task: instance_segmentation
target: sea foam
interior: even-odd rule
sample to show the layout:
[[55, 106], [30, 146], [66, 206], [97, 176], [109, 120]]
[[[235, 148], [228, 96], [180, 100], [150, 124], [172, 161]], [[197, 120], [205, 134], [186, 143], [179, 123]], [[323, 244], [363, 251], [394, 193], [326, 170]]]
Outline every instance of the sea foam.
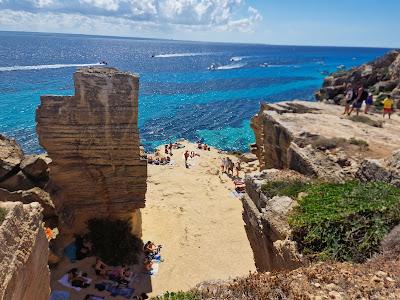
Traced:
[[4, 67], [0, 67], [0, 72], [18, 71], [31, 70], [53, 69], [64, 68], [75, 67], [79, 67], [96, 66], [103, 65], [105, 64], [97, 63], [94, 63], [90, 64], [60, 64], [44, 65], [24, 66], [16, 66]]

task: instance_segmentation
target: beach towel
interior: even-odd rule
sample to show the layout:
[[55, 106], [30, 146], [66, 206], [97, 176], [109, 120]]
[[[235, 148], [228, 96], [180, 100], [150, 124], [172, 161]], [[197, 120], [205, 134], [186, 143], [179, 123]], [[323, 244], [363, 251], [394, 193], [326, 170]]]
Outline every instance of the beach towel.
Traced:
[[135, 290], [133, 288], [125, 287], [118, 287], [120, 286], [113, 284], [115, 283], [108, 283], [106, 282], [102, 284], [106, 285], [105, 286], [106, 291], [110, 292], [113, 297], [117, 296], [121, 296], [126, 298], [129, 299], [133, 294]]
[[150, 275], [153, 276], [154, 276], [158, 273], [159, 269], [159, 263], [157, 262], [158, 263], [153, 263], [152, 268], [151, 272], [150, 270]]
[[76, 254], [77, 248], [75, 242], [73, 242], [64, 248], [64, 252], [65, 256], [69, 259], [71, 263], [74, 263], [76, 260]]
[[[67, 287], [71, 288], [79, 292], [81, 289], [80, 287], [76, 287], [71, 285], [71, 284], [68, 280], [68, 274], [65, 274], [58, 282], [64, 286]], [[86, 283], [90, 284], [92, 281], [92, 279], [87, 277], [85, 277], [85, 279]]]
[[240, 193], [235, 190], [233, 191], [231, 192], [233, 193], [231, 193], [233, 197], [238, 198], [240, 199], [243, 195], [245, 193]]
[[69, 300], [70, 298], [70, 293], [66, 291], [52, 291], [50, 296], [49, 300]]

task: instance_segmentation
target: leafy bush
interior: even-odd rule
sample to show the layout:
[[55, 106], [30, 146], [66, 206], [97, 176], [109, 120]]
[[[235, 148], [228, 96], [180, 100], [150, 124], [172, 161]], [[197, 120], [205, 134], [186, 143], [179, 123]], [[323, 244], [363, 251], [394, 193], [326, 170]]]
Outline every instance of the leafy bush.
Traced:
[[350, 116], [349, 118], [351, 121], [363, 123], [374, 127], [382, 128], [383, 127], [383, 123], [380, 119], [379, 121], [375, 120], [372, 119], [366, 116], [360, 116], [362, 115], [356, 116], [358, 115], [352, 115], [354, 116]]
[[365, 142], [367, 141], [361, 139], [357, 139], [353, 137], [349, 140], [350, 145], [351, 144], [356, 145], [360, 147], [361, 148], [368, 148], [369, 146], [368, 142]]
[[352, 181], [343, 184], [323, 183], [315, 183], [308, 187], [306, 196], [299, 200], [299, 206], [295, 208], [289, 219], [290, 224], [293, 230], [293, 238], [298, 244], [299, 250], [312, 258], [345, 261], [363, 262], [379, 249], [380, 242], [389, 231], [400, 222], [400, 190], [388, 184], [380, 182], [366, 183]]
[[164, 295], [153, 298], [156, 300], [195, 300], [200, 299], [195, 292], [165, 292]]
[[101, 258], [106, 263], [112, 265], [119, 265], [126, 264], [128, 265], [137, 264], [139, 256], [143, 248], [143, 242], [138, 238], [132, 234], [132, 227], [128, 221], [103, 219], [92, 219], [88, 221], [89, 234], [89, 238], [93, 243], [95, 254]]
[[0, 225], [2, 224], [5, 219], [5, 218], [7, 214], [7, 210], [3, 208], [0, 207]]
[[309, 183], [303, 181], [297, 180], [289, 180], [285, 181], [272, 181], [262, 185], [261, 191], [268, 197], [271, 198], [275, 196], [287, 196], [295, 199], [298, 195], [301, 192], [307, 189]]

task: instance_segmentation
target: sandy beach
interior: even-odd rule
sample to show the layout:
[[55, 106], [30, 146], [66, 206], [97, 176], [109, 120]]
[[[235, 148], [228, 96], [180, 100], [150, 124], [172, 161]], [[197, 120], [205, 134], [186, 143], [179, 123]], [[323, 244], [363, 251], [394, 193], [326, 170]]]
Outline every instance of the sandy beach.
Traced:
[[[165, 260], [159, 267], [159, 273], [152, 277], [153, 296], [166, 291], [186, 290], [203, 281], [221, 279], [226, 279], [246, 274], [250, 271], [255, 271], [252, 251], [245, 232], [242, 217], [242, 205], [239, 199], [233, 196], [234, 185], [232, 179], [225, 174], [221, 175], [219, 171], [220, 159], [228, 155], [218, 153], [217, 149], [211, 148], [211, 151], [197, 150], [196, 145], [183, 142], [185, 148], [172, 151], [174, 164], [165, 166], [149, 165], [148, 188], [146, 196], [146, 208], [142, 210], [143, 226], [143, 241], [150, 240], [163, 246], [162, 255]], [[192, 166], [186, 170], [183, 155], [185, 150], [194, 151], [200, 155], [188, 161]], [[236, 157], [229, 155], [233, 161], [237, 161]]]
[[[198, 150], [196, 145], [183, 141], [184, 148], [173, 150], [172, 164], [166, 165], [148, 165], [148, 182], [146, 198], [146, 208], [142, 210], [142, 222], [143, 242], [149, 240], [162, 245], [161, 255], [164, 260], [159, 266], [157, 274], [153, 276], [143, 275], [141, 265], [133, 267], [138, 276], [131, 286], [137, 292], [150, 292], [149, 296], [156, 296], [168, 291], [187, 290], [204, 281], [215, 280], [223, 280], [247, 274], [251, 271], [256, 271], [252, 251], [244, 229], [244, 223], [242, 219], [242, 205], [239, 198], [233, 195], [234, 187], [233, 179], [220, 171], [221, 158], [229, 156], [235, 163], [238, 159], [236, 156], [224, 154], [213, 148], [209, 151]], [[94, 279], [94, 283], [103, 281], [94, 274], [93, 266], [95, 261], [94, 256], [71, 264], [65, 257], [56, 268], [52, 268], [51, 281], [52, 290], [61, 290], [68, 291], [72, 300], [82, 299], [86, 294], [93, 294], [105, 297], [105, 299], [126, 299], [122, 297], [111, 297], [107, 291], [100, 292], [95, 289], [93, 284], [88, 288], [79, 292], [62, 286], [58, 281], [67, 271], [74, 267], [87, 272], [90, 278]], [[190, 169], [185, 168], [184, 154], [185, 150], [194, 151], [200, 155], [189, 159]], [[249, 165], [243, 164], [243, 169], [249, 170]], [[243, 170], [239, 175], [243, 178]]]

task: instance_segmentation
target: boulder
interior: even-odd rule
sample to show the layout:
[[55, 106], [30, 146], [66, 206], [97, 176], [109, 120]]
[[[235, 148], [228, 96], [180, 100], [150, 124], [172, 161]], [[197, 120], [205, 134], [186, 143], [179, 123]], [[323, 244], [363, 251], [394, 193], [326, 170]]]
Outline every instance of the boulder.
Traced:
[[375, 94], [378, 94], [382, 92], [391, 92], [398, 84], [398, 82], [396, 81], [382, 81], [377, 83], [373, 86], [372, 86], [370, 90]]
[[56, 216], [55, 208], [49, 194], [43, 190], [37, 187], [24, 191], [19, 190], [19, 191], [10, 192], [10, 191], [0, 188], [0, 202], [21, 202], [25, 204], [36, 202], [42, 206], [43, 210], [43, 215], [45, 219], [51, 218]]
[[240, 160], [246, 163], [248, 163], [253, 162], [257, 160], [257, 156], [255, 154], [251, 153], [245, 153], [240, 156]]
[[270, 198], [263, 194], [261, 190], [262, 185], [270, 181], [280, 180], [300, 180], [305, 177], [295, 172], [269, 169], [264, 171], [259, 174], [246, 177], [246, 189], [247, 195], [241, 198], [243, 206], [243, 218], [247, 235], [254, 254], [256, 268], [260, 272], [295, 269], [303, 265], [305, 262], [304, 258], [296, 251], [296, 243], [290, 239], [291, 235], [291, 230], [288, 221], [288, 217], [293, 208], [297, 205], [297, 202], [289, 197], [284, 197], [277, 196]]
[[48, 166], [45, 160], [41, 157], [37, 155], [30, 155], [25, 157], [22, 161], [20, 165], [20, 167], [22, 171], [27, 177], [35, 182], [41, 182], [48, 181], [49, 177], [49, 173]]
[[356, 177], [360, 180], [364, 182], [375, 181], [381, 181], [389, 183], [394, 185], [400, 188], [400, 150], [394, 152], [391, 156], [385, 159], [365, 159], [361, 164], [357, 172], [356, 173]]
[[0, 188], [6, 189], [10, 191], [27, 190], [31, 189], [35, 187], [35, 184], [29, 179], [28, 179], [22, 171], [19, 171], [18, 173], [0, 182]]
[[0, 134], [0, 181], [5, 178], [8, 174], [17, 169], [23, 158], [23, 153], [21, 149], [15, 140], [6, 137]]

